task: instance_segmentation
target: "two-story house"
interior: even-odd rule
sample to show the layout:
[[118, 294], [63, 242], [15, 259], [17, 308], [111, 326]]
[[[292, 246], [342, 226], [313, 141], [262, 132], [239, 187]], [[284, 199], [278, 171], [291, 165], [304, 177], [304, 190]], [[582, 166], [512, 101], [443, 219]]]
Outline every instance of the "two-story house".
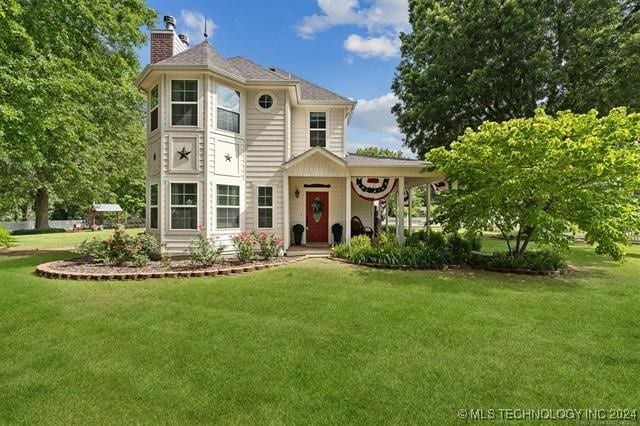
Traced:
[[243, 231], [265, 231], [283, 236], [285, 249], [291, 244], [293, 225], [304, 225], [303, 244], [332, 244], [331, 225], [339, 222], [343, 228], [342, 241], [351, 237], [351, 219], [357, 215], [368, 228], [374, 224], [373, 202], [397, 190], [402, 195], [406, 188], [439, 180], [437, 175], [424, 172], [425, 163], [421, 161], [365, 157], [346, 153], [347, 130], [356, 102], [316, 85], [280, 68], [266, 68], [242, 57], [224, 58], [206, 41], [189, 48], [187, 37], [175, 33], [175, 18], [165, 17], [165, 29], [151, 30], [151, 61], [136, 80], [137, 87], [148, 96], [147, 149], [147, 229], [165, 244], [169, 253], [184, 253], [200, 228], [230, 247], [230, 237]]

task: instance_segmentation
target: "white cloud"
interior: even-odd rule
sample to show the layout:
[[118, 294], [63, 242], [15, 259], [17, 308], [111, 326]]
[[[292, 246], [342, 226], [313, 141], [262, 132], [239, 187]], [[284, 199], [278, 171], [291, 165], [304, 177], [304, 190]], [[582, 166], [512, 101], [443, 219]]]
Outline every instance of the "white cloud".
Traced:
[[406, 31], [410, 28], [408, 18], [408, 0], [367, 0], [365, 5], [361, 5], [358, 0], [316, 0], [322, 13], [303, 17], [296, 29], [299, 36], [306, 39], [310, 39], [320, 32], [341, 25], [349, 25], [356, 26], [366, 29], [366, 36], [355, 34], [350, 35], [344, 43], [345, 49], [366, 58], [377, 57], [388, 58], [399, 54], [399, 42], [397, 38], [400, 31]]
[[[194, 45], [204, 40], [205, 24], [205, 16], [201, 12], [183, 9], [180, 12], [181, 17], [177, 24], [176, 32], [183, 33], [189, 36], [190, 40], [190, 45]], [[213, 35], [217, 26], [212, 19], [206, 19], [206, 29], [209, 36]]]
[[352, 34], [344, 41], [344, 48], [348, 51], [364, 58], [378, 57], [386, 59], [399, 56], [400, 50], [400, 40], [397, 38], [391, 38], [383, 36], [379, 37], [370, 37], [364, 38], [356, 34]]
[[384, 133], [388, 137], [398, 138], [403, 139], [399, 130], [394, 116], [390, 109], [398, 102], [396, 97], [393, 93], [389, 93], [380, 97], [368, 100], [364, 99], [358, 100], [350, 125], [367, 131]]

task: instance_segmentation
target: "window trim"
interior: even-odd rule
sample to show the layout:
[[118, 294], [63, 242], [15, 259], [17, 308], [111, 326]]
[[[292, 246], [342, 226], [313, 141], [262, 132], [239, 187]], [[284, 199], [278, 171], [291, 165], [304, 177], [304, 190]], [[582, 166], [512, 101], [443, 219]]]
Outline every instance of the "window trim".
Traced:
[[[200, 217], [199, 209], [200, 187], [199, 182], [195, 181], [168, 181], [169, 189], [169, 200], [168, 204], [169, 212], [169, 231], [198, 232], [198, 225]], [[195, 205], [174, 205], [172, 202], [172, 184], [196, 184], [196, 201]], [[187, 208], [195, 208], [196, 214], [196, 228], [173, 228], [171, 213], [171, 209], [174, 207]]]
[[[170, 127], [183, 128], [198, 128], [200, 123], [200, 83], [199, 79], [187, 78], [171, 78], [169, 86], [170, 95], [169, 93], [170, 110], [169, 119]], [[196, 81], [196, 101], [173, 101], [172, 97], [173, 87], [173, 81]], [[194, 125], [190, 124], [186, 125], [178, 124], [173, 124], [173, 104], [188, 105], [196, 105], [196, 124]]]
[[[276, 191], [274, 185], [269, 185], [266, 184], [262, 185], [256, 185], [256, 194], [255, 203], [256, 207], [255, 218], [255, 228], [262, 230], [271, 230], [275, 229], [275, 224], [276, 220], [275, 211]], [[272, 199], [271, 206], [259, 206], [259, 192], [260, 188], [271, 188], [272, 193], [271, 195]], [[272, 222], [271, 227], [260, 227], [259, 218], [259, 213], [260, 209], [271, 209], [272, 213]]]
[[[160, 126], [160, 113], [159, 109], [160, 103], [160, 99], [159, 84], [156, 84], [149, 92], [149, 110], [148, 119], [149, 129], [149, 133], [153, 133], [159, 130]], [[155, 110], [157, 114], [157, 122], [156, 128], [152, 128], [152, 115]], [[152, 106], [153, 104], [153, 93], [154, 89], [156, 91], [157, 103], [154, 109]]]
[[[216, 99], [215, 122], [215, 126], [216, 130], [221, 132], [225, 132], [231, 135], [242, 135], [242, 107], [243, 97], [241, 91], [231, 86], [226, 85], [219, 82], [215, 82], [214, 88]], [[238, 94], [239, 100], [238, 104], [239, 106], [239, 111], [237, 112], [231, 110], [221, 105], [218, 99], [218, 86], [220, 86], [232, 90]], [[238, 131], [230, 130], [218, 127], [218, 110], [221, 109], [232, 114], [237, 114], [238, 118]]]
[[[272, 92], [268, 91], [261, 91], [256, 94], [254, 101], [257, 110], [263, 113], [268, 113], [272, 112], [277, 105], [277, 101], [276, 97]], [[265, 108], [261, 107], [259, 103], [259, 99], [266, 94], [272, 98], [272, 104], [269, 108]]]
[[[159, 208], [160, 193], [159, 190], [159, 183], [153, 183], [149, 185], [149, 229], [158, 230], [160, 221]], [[152, 226], [151, 216], [154, 208], [156, 209], [156, 227]], [[152, 201], [153, 199], [152, 194], [154, 185], [156, 188], [156, 202], [154, 205]]]
[[[236, 231], [240, 230], [242, 226], [241, 210], [240, 210], [242, 203], [242, 185], [240, 184], [220, 182], [215, 184], [215, 227], [216, 231], [224, 231], [222, 232]], [[238, 227], [218, 227], [218, 208], [237, 208], [238, 212]], [[230, 205], [222, 205], [218, 203], [219, 191], [219, 186], [225, 186], [229, 187], [234, 186], [238, 188], [238, 206]]]
[[[329, 110], [323, 109], [314, 109], [308, 111], [306, 123], [307, 127], [307, 144], [309, 148], [314, 148], [315, 146], [311, 146], [311, 131], [324, 131], [325, 135], [325, 145], [322, 147], [326, 149], [328, 144], [328, 131], [330, 126], [329, 119], [330, 114]], [[312, 129], [310, 123], [311, 125], [311, 113], [325, 113], [325, 129]], [[321, 145], [316, 145], [317, 146]]]

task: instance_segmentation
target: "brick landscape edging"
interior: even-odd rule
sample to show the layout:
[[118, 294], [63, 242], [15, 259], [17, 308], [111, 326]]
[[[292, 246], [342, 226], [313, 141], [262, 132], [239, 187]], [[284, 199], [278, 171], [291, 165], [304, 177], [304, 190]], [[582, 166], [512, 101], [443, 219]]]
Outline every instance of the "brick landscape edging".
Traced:
[[306, 259], [306, 255], [287, 258], [287, 262], [267, 264], [245, 264], [241, 265], [209, 270], [163, 271], [156, 271], [142, 272], [138, 271], [126, 272], [99, 273], [79, 272], [64, 272], [54, 269], [52, 265], [60, 261], [49, 262], [41, 264], [36, 267], [36, 274], [44, 278], [77, 280], [100, 281], [129, 280], [141, 280], [155, 278], [161, 278], [211, 277], [222, 275], [233, 275], [292, 264], [300, 261]]
[[[459, 269], [464, 267], [460, 265], [446, 265], [443, 269], [435, 268], [423, 267], [412, 265], [390, 265], [375, 263], [355, 263], [348, 260], [332, 256], [331, 255], [330, 259], [348, 264], [364, 266], [381, 269], [419, 270], [436, 270]], [[482, 270], [490, 272], [509, 273], [522, 275], [543, 276], [558, 276], [568, 274], [568, 269], [564, 270], [548, 271], [538, 271], [518, 269], [499, 268], [487, 267], [482, 267], [465, 265], [466, 268], [477, 270]]]

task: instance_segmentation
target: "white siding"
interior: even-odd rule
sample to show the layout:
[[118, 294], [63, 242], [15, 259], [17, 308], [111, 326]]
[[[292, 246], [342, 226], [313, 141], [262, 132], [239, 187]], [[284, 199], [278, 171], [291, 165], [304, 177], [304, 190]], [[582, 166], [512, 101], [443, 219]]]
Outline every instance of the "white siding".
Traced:
[[256, 98], [264, 91], [250, 90], [247, 94], [246, 133], [247, 137], [246, 146], [246, 208], [245, 215], [247, 231], [257, 230], [257, 205], [256, 198], [258, 186], [272, 186], [274, 190], [274, 227], [271, 231], [283, 236], [284, 228], [282, 178], [281, 165], [285, 161], [286, 149], [286, 136], [287, 108], [285, 90], [271, 90], [267, 92], [274, 97], [275, 103], [268, 111], [259, 110], [256, 106]]
[[310, 149], [309, 142], [309, 113], [312, 111], [323, 111], [327, 112], [327, 122], [326, 149], [342, 158], [344, 155], [344, 124], [345, 108], [341, 107], [336, 108], [316, 107], [318, 108], [308, 107], [303, 108], [292, 108], [292, 155], [295, 157]]

